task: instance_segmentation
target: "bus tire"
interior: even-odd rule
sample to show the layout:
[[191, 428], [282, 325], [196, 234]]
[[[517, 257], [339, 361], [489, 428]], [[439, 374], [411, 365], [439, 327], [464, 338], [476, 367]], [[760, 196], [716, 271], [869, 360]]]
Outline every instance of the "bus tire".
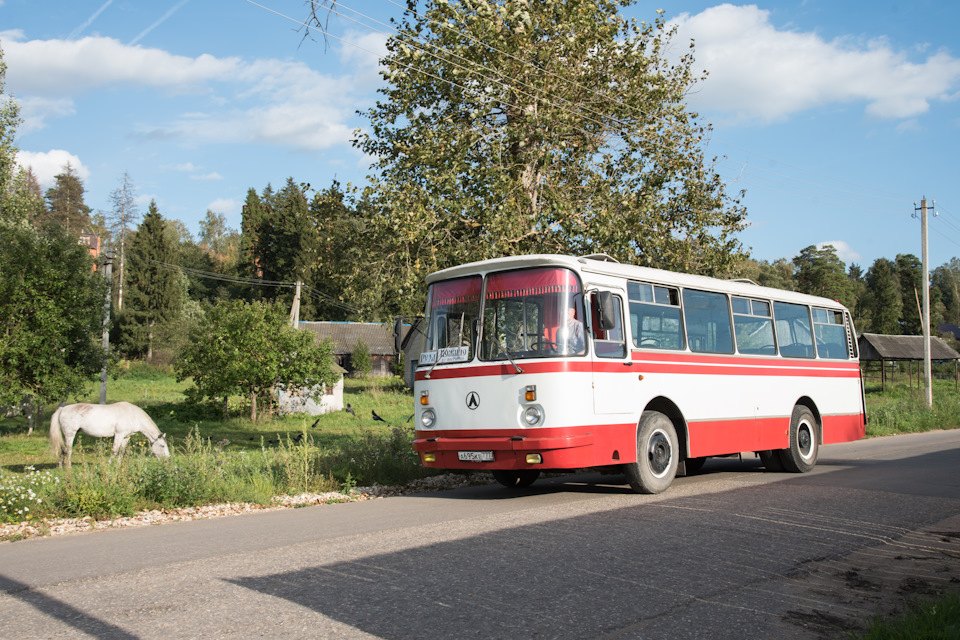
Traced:
[[772, 472], [782, 472], [785, 470], [780, 450], [767, 450], [763, 451], [758, 451], [757, 454], [765, 469]]
[[517, 489], [529, 487], [537, 480], [540, 474], [540, 469], [532, 469], [528, 470], [495, 470], [491, 472], [497, 482], [505, 487]]
[[793, 411], [790, 426], [790, 447], [779, 452], [784, 468], [788, 471], [796, 473], [804, 473], [813, 469], [816, 463], [818, 454], [818, 427], [816, 419], [810, 409], [802, 405], [797, 405]]
[[624, 465], [624, 474], [632, 489], [637, 493], [650, 494], [661, 493], [669, 487], [676, 475], [679, 457], [679, 446], [675, 428], [671, 420], [665, 415], [657, 411], [644, 411], [639, 422], [637, 433], [637, 462]]

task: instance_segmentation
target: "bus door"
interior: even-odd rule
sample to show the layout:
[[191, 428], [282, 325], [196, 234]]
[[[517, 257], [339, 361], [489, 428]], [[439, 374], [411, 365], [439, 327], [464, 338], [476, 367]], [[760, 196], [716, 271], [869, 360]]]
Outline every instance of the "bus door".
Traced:
[[629, 359], [623, 320], [623, 296], [619, 292], [595, 290], [589, 297], [589, 306], [591, 317], [590, 333], [592, 344], [591, 350], [594, 409], [597, 414], [624, 414], [633, 411], [632, 401], [634, 395], [631, 391], [630, 382], [635, 377], [630, 374], [633, 362]]

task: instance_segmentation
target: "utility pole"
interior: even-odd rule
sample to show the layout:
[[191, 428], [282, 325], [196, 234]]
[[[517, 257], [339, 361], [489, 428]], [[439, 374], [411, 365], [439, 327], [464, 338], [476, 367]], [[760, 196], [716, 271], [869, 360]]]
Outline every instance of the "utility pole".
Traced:
[[924, 353], [924, 379], [927, 409], [932, 409], [932, 377], [930, 331], [929, 281], [928, 244], [928, 206], [925, 196], [921, 201], [920, 207], [914, 210], [920, 210], [922, 242], [922, 315], [921, 320], [923, 333]]
[[112, 263], [114, 255], [112, 251], [108, 250], [105, 254], [104, 268], [104, 273], [107, 283], [107, 287], [104, 304], [104, 316], [102, 328], [102, 345], [103, 357], [100, 381], [100, 389], [99, 404], [106, 404], [107, 378], [107, 373], [109, 357], [109, 330], [111, 303], [112, 275]]
[[297, 328], [299, 321], [299, 311], [301, 295], [301, 287], [302, 283], [298, 280], [296, 284], [295, 294], [291, 310], [290, 319], [290, 323], [293, 328]]

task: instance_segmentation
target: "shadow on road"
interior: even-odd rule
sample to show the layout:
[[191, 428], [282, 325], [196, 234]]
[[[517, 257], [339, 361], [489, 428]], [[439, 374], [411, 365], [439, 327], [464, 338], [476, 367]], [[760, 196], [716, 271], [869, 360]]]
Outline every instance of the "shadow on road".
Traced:
[[[125, 631], [121, 628], [92, 616], [70, 605], [32, 589], [28, 586], [0, 575], [0, 591], [29, 605], [46, 615], [87, 634], [99, 638], [124, 639], [135, 639], [138, 637]], [[51, 631], [50, 636], [57, 635]]]

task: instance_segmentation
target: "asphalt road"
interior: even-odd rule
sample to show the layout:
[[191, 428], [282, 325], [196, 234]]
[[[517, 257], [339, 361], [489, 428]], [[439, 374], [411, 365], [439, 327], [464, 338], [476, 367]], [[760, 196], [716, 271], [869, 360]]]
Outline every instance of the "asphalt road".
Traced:
[[678, 479], [665, 495], [639, 496], [601, 476], [585, 475], [542, 480], [523, 493], [492, 486], [122, 530], [113, 530], [0, 544], [0, 638], [598, 638], [837, 638], [876, 613], [901, 605], [906, 598], [960, 588], [960, 430], [876, 439], [823, 447], [817, 469], [804, 475], [766, 473], [753, 458], [710, 460], [700, 475]]

